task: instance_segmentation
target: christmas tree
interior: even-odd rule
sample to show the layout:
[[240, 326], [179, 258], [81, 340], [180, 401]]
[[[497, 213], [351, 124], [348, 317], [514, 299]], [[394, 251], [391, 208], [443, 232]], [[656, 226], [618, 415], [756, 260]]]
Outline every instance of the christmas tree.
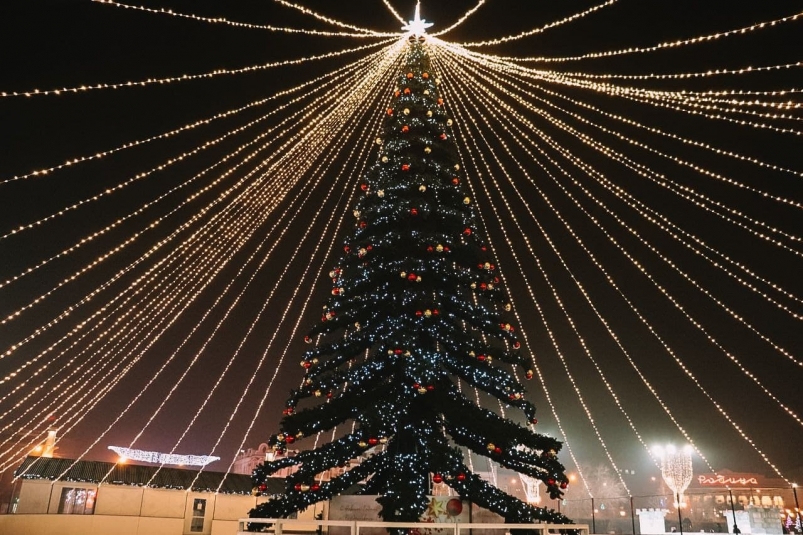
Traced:
[[[467, 196], [449, 118], [432, 71], [425, 39], [412, 36], [405, 65], [377, 142], [379, 156], [360, 187], [364, 194], [355, 207], [356, 226], [344, 244], [344, 253], [331, 273], [333, 290], [320, 322], [305, 339], [309, 344], [318, 339], [316, 347], [306, 352], [301, 363], [306, 370], [301, 388], [290, 393], [279, 433], [269, 439], [279, 456], [254, 471], [256, 485], [264, 485], [265, 478], [282, 468], [299, 467], [287, 480], [286, 494], [255, 507], [250, 516], [268, 518], [284, 517], [335, 496], [365, 479], [361, 494], [377, 495], [384, 521], [417, 521], [427, 506], [430, 480], [446, 483], [463, 498], [515, 522], [569, 522], [559, 513], [527, 504], [486, 482], [467, 467], [463, 451], [470, 450], [515, 471], [542, 480], [551, 499], [560, 496], [568, 481], [556, 456], [561, 444], [480, 406], [460, 390], [476, 388], [523, 412], [531, 426], [536, 423], [534, 406], [524, 398], [524, 388], [503, 365], [521, 366], [527, 379], [531, 377], [513, 327], [502, 318], [509, 309], [493, 260], [478, 235], [471, 198]], [[354, 432], [319, 447], [288, 458], [281, 455], [296, 441], [346, 422], [355, 422]], [[315, 476], [362, 456], [364, 461], [340, 475], [326, 480]]]

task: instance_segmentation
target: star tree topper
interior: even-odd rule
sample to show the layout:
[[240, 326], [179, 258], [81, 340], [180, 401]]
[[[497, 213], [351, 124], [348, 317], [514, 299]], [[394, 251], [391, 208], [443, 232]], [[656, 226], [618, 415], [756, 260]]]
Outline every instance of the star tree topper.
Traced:
[[416, 6], [415, 15], [414, 20], [408, 22], [402, 29], [404, 32], [417, 36], [425, 34], [427, 29], [433, 26], [433, 23], [430, 23], [420, 18], [420, 2], [418, 2]]

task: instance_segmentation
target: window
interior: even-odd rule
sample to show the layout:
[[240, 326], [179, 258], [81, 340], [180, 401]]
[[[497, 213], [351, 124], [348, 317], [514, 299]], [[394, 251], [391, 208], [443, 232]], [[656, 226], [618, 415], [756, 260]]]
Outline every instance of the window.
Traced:
[[94, 508], [97, 491], [96, 489], [80, 488], [63, 488], [61, 494], [58, 511], [59, 514], [73, 514], [90, 515], [94, 513]]
[[205, 515], [206, 499], [199, 499], [195, 498], [193, 505], [193, 517], [191, 521], [190, 532], [203, 532], [204, 528], [204, 519]]

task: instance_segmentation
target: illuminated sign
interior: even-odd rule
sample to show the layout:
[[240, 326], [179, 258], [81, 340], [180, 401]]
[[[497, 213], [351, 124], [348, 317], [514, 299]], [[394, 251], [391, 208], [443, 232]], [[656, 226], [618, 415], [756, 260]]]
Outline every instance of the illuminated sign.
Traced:
[[214, 456], [185, 455], [169, 454], [148, 451], [138, 450], [115, 446], [107, 447], [118, 454], [122, 460], [128, 460], [158, 464], [162, 464], [184, 466], [198, 466], [202, 467], [214, 461], [220, 460], [220, 457]]
[[715, 475], [699, 475], [697, 479], [698, 484], [704, 486], [726, 486], [730, 485], [747, 486], [758, 486], [758, 479], [755, 477], [733, 476]]

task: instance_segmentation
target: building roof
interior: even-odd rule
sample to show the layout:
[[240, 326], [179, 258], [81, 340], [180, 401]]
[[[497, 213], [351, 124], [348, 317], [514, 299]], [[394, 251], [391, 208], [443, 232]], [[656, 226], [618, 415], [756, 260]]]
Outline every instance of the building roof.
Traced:
[[[162, 488], [188, 490], [191, 484], [193, 491], [206, 492], [215, 492], [220, 485], [219, 493], [230, 494], [252, 494], [253, 484], [250, 476], [238, 474], [202, 471], [184, 469], [130, 464], [120, 464], [97, 461], [77, 461], [69, 459], [34, 457], [27, 457], [16, 471], [15, 475], [24, 479], [40, 479], [97, 483], [138, 486], [148, 486], [152, 488]], [[285, 490], [284, 480], [268, 481], [269, 489], [262, 494], [283, 494]]]

